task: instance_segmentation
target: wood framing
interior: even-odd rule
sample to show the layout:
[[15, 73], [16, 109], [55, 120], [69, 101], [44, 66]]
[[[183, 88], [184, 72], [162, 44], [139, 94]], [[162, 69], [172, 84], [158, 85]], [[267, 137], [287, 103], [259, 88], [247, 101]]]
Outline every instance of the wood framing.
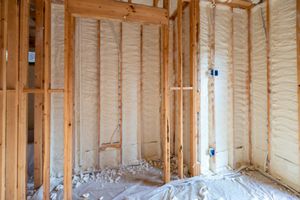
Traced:
[[[215, 97], [214, 92], [215, 83], [213, 78], [209, 78], [208, 83], [208, 88], [209, 108], [208, 110], [209, 114], [209, 147], [215, 149], [216, 149], [216, 143], [215, 122], [215, 110], [214, 101]], [[211, 7], [209, 13], [208, 29], [209, 35], [209, 49], [208, 68], [210, 69], [214, 69], [215, 65], [215, 17], [216, 7]], [[215, 172], [216, 157], [217, 156], [214, 156], [210, 158], [210, 169]], [[212, 87], [213, 91], [210, 90], [210, 87]]]
[[248, 1], [242, 0], [227, 0], [226, 2], [218, 0], [216, 0], [216, 3], [221, 4], [225, 4], [230, 6], [234, 8], [241, 8], [248, 9], [252, 7], [252, 3]]
[[270, 0], [266, 0], [266, 45], [267, 65], [267, 153], [267, 159], [266, 168], [267, 172], [270, 172], [270, 168], [271, 152], [271, 122], [270, 117], [271, 105], [270, 92], [271, 94], [270, 75]]
[[247, 86], [248, 105], [248, 136], [249, 154], [249, 163], [251, 166], [252, 162], [252, 117], [251, 102], [252, 104], [251, 96], [251, 92], [252, 74], [252, 58], [251, 60], [252, 54], [252, 38], [251, 33], [252, 29], [251, 20], [251, 9], [249, 9], [247, 10], [248, 22], [248, 79], [246, 84]]
[[[169, 37], [168, 17], [169, 7], [169, 0], [164, 0], [164, 9], [162, 9], [121, 2], [106, 0], [88, 0], [83, 2], [76, 0], [65, 0], [65, 43], [64, 88], [64, 167], [64, 199], [68, 200], [72, 199], [72, 162], [73, 154], [72, 150], [73, 146], [73, 91], [74, 51], [75, 17], [87, 17], [97, 19], [107, 18], [110, 19], [116, 19], [124, 21], [133, 21], [143, 23], [162, 24], [163, 40], [162, 38], [163, 48], [163, 93], [163, 127], [164, 177], [164, 182], [170, 182], [170, 132], [169, 109], [169, 96], [168, 73]], [[127, 15], [124, 20], [124, 15], [120, 18], [120, 13], [124, 12], [124, 10], [129, 9], [125, 12], [130, 15]], [[107, 13], [107, 11], [111, 11], [113, 10], [118, 12]], [[119, 145], [122, 146], [122, 137]], [[162, 12], [164, 16], [162, 20]], [[157, 15], [154, 17], [151, 15]]]
[[[34, 97], [34, 186], [36, 189], [43, 184], [43, 108], [44, 104], [43, 99], [43, 94], [35, 94]], [[35, 50], [36, 56], [35, 54], [36, 60], [34, 70], [34, 82], [35, 88], [42, 89], [44, 80], [43, 74], [44, 68], [44, 0], [35, 0], [36, 12], [35, 18], [36, 18], [35, 27], [36, 25], [35, 32]]]
[[[177, 9], [175, 9], [175, 11], [170, 15], [169, 19], [171, 20], [175, 20], [176, 16], [177, 18], [178, 12], [177, 14]], [[184, 1], [182, 4], [182, 10], [184, 10], [189, 4], [189, 3]]]
[[118, 76], [119, 74], [118, 81], [118, 99], [119, 117], [119, 123], [120, 141], [120, 164], [123, 164], [123, 152], [122, 148], [123, 144], [123, 119], [123, 108], [122, 103], [123, 95], [122, 97], [123, 85], [123, 63], [123, 55], [122, 51], [123, 47], [123, 26], [121, 22], [120, 25], [120, 40], [118, 58], [119, 63], [118, 72]]
[[[163, 119], [163, 137], [162, 135], [163, 141], [163, 159], [164, 167], [163, 165], [164, 175], [164, 182], [166, 183], [170, 181], [170, 115], [169, 111], [170, 107], [169, 102], [169, 76], [168, 72], [169, 62], [169, 26], [167, 25], [162, 25], [162, 31], [163, 63], [162, 69], [163, 73], [162, 75], [163, 77], [163, 103], [162, 107]], [[167, 9], [167, 14], [169, 11], [169, 0], [164, 0], [163, 5], [164, 8]]]
[[100, 168], [100, 155], [101, 139], [101, 127], [100, 123], [101, 117], [101, 21], [99, 21], [101, 20], [97, 21], [97, 55], [98, 75], [99, 79], [98, 80], [98, 89], [99, 87], [98, 95], [98, 123], [98, 152], [97, 161], [97, 165], [98, 171]]
[[68, 10], [68, 1], [66, 0], [65, 3], [65, 56], [64, 63], [65, 61], [64, 70], [64, 89], [65, 93], [64, 98], [64, 200], [72, 200], [72, 169], [73, 147], [73, 90], [73, 86], [74, 50], [74, 43], [75, 19]]
[[43, 167], [43, 187], [44, 191], [43, 195], [43, 199], [49, 199], [50, 191], [50, 140], [51, 142], [50, 133], [50, 94], [48, 91], [50, 87], [51, 53], [51, 0], [45, 0], [44, 3], [45, 3], [44, 24], [44, 60], [44, 88], [43, 98], [44, 102], [43, 101], [44, 106], [43, 115], [44, 124], [43, 128], [44, 136], [44, 146]]
[[113, 0], [84, 0], [86, 1], [78, 0], [68, 0], [68, 10], [73, 16], [80, 17], [86, 17], [96, 19], [101, 19], [106, 18], [119, 20], [124, 21], [137, 22], [149, 24], [168, 24], [168, 13], [166, 9], [154, 7], [125, 2], [121, 2]]
[[236, 168], [235, 153], [236, 150], [235, 145], [236, 147], [235, 138], [235, 98], [235, 74], [234, 55], [234, 11], [232, 7], [231, 10], [231, 46], [230, 50], [231, 58], [231, 62], [232, 68], [230, 80], [232, 82], [230, 83], [232, 92], [232, 105], [231, 103], [232, 109], [232, 138], [231, 136], [232, 142], [232, 161], [231, 166], [234, 170]]
[[[297, 23], [296, 27], [297, 41], [297, 62], [298, 86], [298, 150], [299, 164], [300, 162], [300, 1], [297, 1], [296, 5], [297, 9], [296, 16]], [[299, 169], [299, 175], [300, 173], [300, 167]]]
[[183, 126], [183, 73], [183, 69], [182, 48], [182, 28], [183, 8], [182, 1], [180, 0], [178, 1], [177, 2], [177, 51], [177, 69], [178, 67], [177, 74], [177, 80], [179, 89], [177, 94], [178, 96], [178, 133], [177, 137], [178, 147], [177, 151], [178, 161], [178, 176], [183, 179]]
[[197, 156], [198, 135], [197, 126], [197, 105], [196, 107], [197, 99], [197, 69], [198, 59], [197, 55], [198, 51], [198, 43], [197, 39], [198, 37], [199, 17], [199, 0], [191, 0], [190, 3], [190, 59], [190, 86], [194, 88], [190, 93], [190, 149], [190, 172], [192, 176], [196, 176], [200, 173], [200, 169], [198, 169]]
[[27, 179], [27, 136], [28, 125], [27, 120], [27, 110], [28, 98], [27, 94], [23, 93], [23, 88], [27, 87], [28, 67], [28, 61], [29, 39], [29, 0], [21, 0], [20, 3], [20, 30], [19, 65], [19, 83], [18, 87], [19, 97], [19, 114], [18, 137], [18, 190], [17, 199], [26, 199]]
[[1, 55], [0, 59], [1, 71], [1, 80], [0, 84], [2, 88], [2, 94], [0, 94], [0, 98], [1, 102], [0, 106], [1, 110], [1, 119], [0, 124], [1, 122], [0, 137], [0, 158], [1, 156], [0, 163], [0, 199], [5, 199], [5, 185], [6, 175], [5, 171], [6, 165], [6, 101], [7, 97], [6, 78], [6, 71], [7, 65], [6, 61], [7, 39], [7, 25], [8, 0], [0, 0], [1, 5], [0, 12], [1, 19], [0, 24], [0, 45]]
[[17, 181], [18, 177], [18, 172], [17, 168], [18, 164], [18, 87], [19, 53], [19, 7], [18, 0], [9, 0], [8, 3], [7, 44], [7, 52], [8, 50], [7, 59], [7, 71], [6, 75], [7, 85], [7, 89], [13, 90], [7, 94], [6, 131], [7, 135], [6, 140], [6, 169], [5, 173], [10, 175], [5, 177], [6, 179], [5, 187], [6, 191], [6, 199], [14, 200], [17, 199], [18, 189]]

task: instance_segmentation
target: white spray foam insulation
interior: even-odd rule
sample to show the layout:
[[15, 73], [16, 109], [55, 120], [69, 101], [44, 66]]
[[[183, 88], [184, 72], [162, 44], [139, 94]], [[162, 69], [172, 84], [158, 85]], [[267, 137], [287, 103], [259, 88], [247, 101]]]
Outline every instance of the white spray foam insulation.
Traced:
[[200, 117], [200, 122], [198, 125], [198, 130], [200, 130], [200, 143], [198, 153], [200, 157], [201, 167], [201, 171], [204, 172], [209, 171], [209, 154], [208, 156], [209, 143], [208, 110], [208, 67], [209, 47], [208, 18], [208, 14], [210, 7], [210, 3], [205, 2], [201, 2], [200, 7], [200, 57], [200, 64], [199, 68], [201, 74], [199, 75], [198, 84], [201, 88], [200, 90], [201, 94]]
[[266, 14], [265, 4], [260, 4], [252, 9], [251, 31], [252, 49], [252, 71], [251, 78], [252, 76], [251, 85], [251, 103], [252, 139], [252, 148], [253, 164], [254, 164], [263, 169], [264, 168], [267, 154], [267, 82], [266, 57], [266, 34], [264, 29], [266, 22]]
[[[51, 88], [64, 88], [64, 5], [52, 4], [51, 9], [52, 9], [51, 16]], [[50, 160], [50, 169], [51, 176], [59, 177], [63, 175], [64, 143], [64, 125], [63, 114], [64, 116], [63, 107], [63, 94], [52, 94], [51, 97], [51, 146], [50, 153], [51, 151]]]
[[[118, 71], [121, 52], [120, 49], [120, 40], [121, 36], [120, 27], [121, 27], [120, 22], [116, 22], [108, 20], [101, 20], [100, 29], [100, 87], [100, 145], [107, 143], [116, 143], [120, 142], [120, 133], [121, 131], [119, 125], [120, 114], [118, 106], [118, 84], [119, 86], [118, 77]], [[100, 164], [101, 168], [108, 166], [116, 166], [119, 164], [120, 156], [119, 149], [108, 149], [105, 151], [100, 151]]]
[[237, 163], [244, 164], [249, 162], [249, 158], [248, 153], [249, 149], [249, 145], [248, 116], [249, 116], [248, 111], [249, 108], [247, 87], [248, 81], [248, 18], [247, 11], [242, 9], [233, 9], [233, 25], [234, 29], [233, 36], [233, 68], [234, 78], [233, 82], [234, 96], [234, 106], [233, 104], [234, 112], [233, 111], [234, 118], [233, 123], [234, 121], [234, 139], [233, 143], [234, 153], [234, 160], [235, 164]]
[[[190, 34], [189, 5], [188, 7], [184, 9], [183, 13], [182, 28], [183, 29], [182, 36], [182, 46], [183, 56], [182, 55], [183, 62], [182, 60], [183, 66], [183, 87], [190, 86], [190, 53], [189, 55], [190, 49]], [[184, 91], [183, 94], [183, 153], [184, 163], [189, 164], [190, 156], [190, 92], [188, 91]]]
[[153, 25], [143, 25], [142, 42], [142, 53], [143, 51], [142, 60], [142, 65], [141, 82], [142, 86], [141, 95], [141, 121], [142, 145], [141, 143], [142, 156], [143, 158], [154, 159], [159, 159], [161, 154], [160, 137], [160, 107], [161, 103], [160, 92], [160, 53], [159, 26]]
[[75, 96], [78, 92], [78, 98], [75, 98], [75, 110], [79, 112], [75, 117], [79, 117], [79, 123], [76, 123], [75, 128], [77, 138], [76, 141], [80, 143], [75, 145], [75, 152], [80, 152], [78, 160], [78, 164], [82, 170], [86, 171], [88, 169], [97, 167], [98, 162], [98, 135], [99, 129], [98, 114], [99, 80], [98, 48], [98, 21], [90, 19], [81, 18], [77, 18], [76, 22], [75, 41], [76, 48], [75, 49]]
[[229, 51], [231, 47], [229, 42], [231, 37], [231, 11], [229, 7], [220, 5], [217, 5], [216, 11], [215, 24], [215, 69], [219, 70], [219, 76], [215, 77], [215, 89], [214, 87], [215, 97], [214, 101], [215, 109], [215, 122], [216, 158], [216, 168], [217, 170], [227, 166], [228, 162], [228, 153], [229, 149], [228, 145], [229, 131], [229, 127], [233, 125], [230, 123], [232, 115], [229, 111], [230, 111], [230, 105], [232, 104], [232, 100], [228, 95], [230, 91], [229, 85], [230, 79], [229, 75], [229, 71], [231, 64], [230, 62], [231, 60]]
[[270, 49], [271, 89], [271, 161], [270, 165], [271, 169], [271, 173], [282, 178], [283, 180], [299, 190], [300, 189], [299, 150], [298, 117], [297, 74], [297, 54], [296, 31], [296, 1], [292, 0], [281, 1], [279, 0], [272, 0], [270, 4]]
[[138, 110], [140, 82], [140, 66], [141, 62], [140, 49], [140, 31], [141, 25], [133, 23], [122, 23], [123, 28], [122, 43], [122, 76], [123, 80], [122, 83], [122, 97], [123, 121], [123, 139], [122, 143], [123, 153], [123, 164], [132, 164], [136, 163], [139, 158], [138, 145], [138, 131]]

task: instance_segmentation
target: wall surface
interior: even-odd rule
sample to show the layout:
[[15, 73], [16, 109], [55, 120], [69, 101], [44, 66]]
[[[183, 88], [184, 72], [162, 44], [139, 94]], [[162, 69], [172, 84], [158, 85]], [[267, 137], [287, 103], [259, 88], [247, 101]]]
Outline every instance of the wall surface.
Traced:
[[[160, 129], [161, 79], [161, 56], [160, 31], [158, 26], [144, 25], [103, 20], [78, 19], [76, 27], [75, 104], [75, 117], [74, 166], [76, 172], [124, 164], [134, 164], [140, 158], [161, 159]], [[198, 85], [201, 97], [201, 110], [198, 124], [200, 143], [198, 150], [198, 159], [204, 173], [210, 170], [217, 171], [227, 166], [235, 168], [249, 163], [249, 131], [248, 112], [249, 106], [248, 97], [248, 19], [246, 10], [234, 9], [221, 5], [216, 6], [215, 21], [213, 21], [211, 3], [200, 1], [200, 63], [198, 67]], [[296, 6], [295, 1], [270, 0], [270, 32], [271, 136], [271, 159], [270, 166], [271, 174], [299, 190], [300, 183], [297, 85], [296, 28]], [[252, 163], [261, 169], [265, 169], [268, 150], [267, 131], [267, 96], [266, 13], [265, 4], [260, 4], [251, 9], [251, 68], [251, 117]], [[61, 176], [63, 167], [63, 94], [53, 94], [51, 101], [51, 175]], [[63, 88], [64, 35], [63, 30], [63, 5], [52, 4], [52, 88]], [[187, 6], [183, 14], [183, 66], [184, 86], [189, 86], [189, 11]], [[171, 23], [170, 40], [170, 86], [176, 86], [177, 56], [176, 44], [177, 40], [176, 20]], [[189, 92], [184, 91], [184, 163], [189, 164]], [[177, 106], [175, 93], [171, 93], [171, 152], [176, 155]], [[120, 133], [122, 133], [122, 157], [119, 149], [111, 148], [101, 149], [102, 144], [121, 143]], [[215, 63], [215, 69], [219, 69], [219, 74], [216, 78], [209, 75], [210, 59]], [[215, 157], [210, 158], [208, 154], [209, 147], [215, 147], [216, 153]], [[213, 47], [215, 52], [215, 58], [209, 57]], [[215, 30], [213, 39], [211, 30], [213, 25]], [[176, 7], [172, 1], [172, 10]]]
[[[270, 0], [270, 77], [269, 81], [270, 85], [270, 142], [270, 161], [268, 169], [272, 175], [300, 192], [299, 134], [298, 125], [298, 108], [297, 85], [297, 54], [296, 31], [296, 1], [292, 0], [285, 1], [275, 0]], [[265, 171], [267, 165], [268, 143], [267, 120], [267, 81], [266, 29], [266, 5], [262, 4], [252, 9], [252, 85], [251, 89], [252, 93], [252, 148], [253, 164]]]
[[266, 15], [265, 4], [261, 4], [252, 9], [251, 31], [252, 49], [252, 67], [251, 94], [251, 110], [252, 118], [251, 116], [252, 126], [252, 150], [253, 164], [254, 164], [263, 169], [265, 166], [267, 155], [267, 74], [266, 65], [267, 61], [266, 50], [266, 31], [265, 27], [266, 21]]
[[[197, 127], [200, 131], [200, 145], [198, 149], [199, 159], [201, 163], [202, 170], [205, 174], [208, 170], [218, 171], [227, 166], [236, 167], [248, 161], [248, 125], [247, 121], [248, 115], [248, 95], [247, 91], [248, 69], [248, 59], [247, 12], [240, 9], [232, 9], [226, 6], [221, 5], [217, 5], [214, 16], [211, 4], [207, 2], [200, 2], [200, 64], [198, 68], [199, 73], [198, 78], [198, 87], [200, 88], [201, 102], [200, 122]], [[213, 147], [216, 151], [216, 155], [210, 158], [208, 154], [209, 147]], [[210, 68], [214, 67], [220, 74], [214, 77], [210, 75]]]
[[[63, 88], [64, 84], [64, 8], [62, 5], [52, 4], [51, 25], [51, 88]], [[63, 174], [64, 142], [63, 144], [64, 139], [63, 104], [63, 94], [52, 94], [51, 99], [51, 148], [50, 150], [51, 154], [50, 166], [51, 170], [51, 175], [56, 176], [62, 176]]]
[[298, 98], [297, 93], [298, 89], [297, 82], [297, 54], [296, 31], [296, 1], [292, 0], [281, 1], [279, 0], [270, 0], [270, 65], [271, 103], [271, 153], [270, 170], [273, 175], [288, 183], [292, 186], [300, 191], [300, 173], [299, 146], [298, 109]]
[[[75, 173], [122, 164], [135, 164], [140, 158], [151, 159], [161, 159], [160, 130], [160, 106], [161, 102], [160, 77], [160, 35], [159, 26], [153, 25], [143, 25], [135, 23], [123, 23], [114, 21], [77, 18], [75, 36], [75, 60], [74, 105], [75, 138], [73, 143], [74, 151], [74, 163]], [[52, 67], [51, 72], [53, 88], [63, 88], [64, 31], [64, 9], [63, 5], [52, 4]], [[53, 94], [51, 105], [51, 175], [60, 177], [63, 173], [63, 95]], [[122, 140], [122, 152], [117, 148], [102, 148], [105, 144], [119, 144]]]

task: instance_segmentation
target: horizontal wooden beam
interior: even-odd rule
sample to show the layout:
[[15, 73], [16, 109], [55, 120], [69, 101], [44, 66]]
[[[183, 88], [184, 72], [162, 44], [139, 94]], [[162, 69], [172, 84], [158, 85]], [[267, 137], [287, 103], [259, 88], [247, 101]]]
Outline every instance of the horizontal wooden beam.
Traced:
[[[34, 88], [27, 88], [23, 89], [24, 94], [25, 93], [32, 94], [42, 94], [44, 93], [44, 89]], [[50, 89], [49, 88], [48, 93], [63, 93], [64, 91], [64, 89]]]
[[117, 149], [121, 148], [121, 144], [119, 143], [105, 143], [104, 145], [103, 143], [99, 149], [99, 151], [104, 151], [108, 148], [113, 148]]
[[168, 24], [168, 13], [166, 9], [137, 4], [125, 2], [121, 2], [113, 0], [68, 0], [68, 7], [66, 8], [73, 16], [78, 17], [84, 17], [96, 19], [113, 19], [117, 20], [134, 22], [138, 22], [146, 24], [159, 24], [163, 25]]
[[[170, 90], [173, 91], [180, 90], [180, 87], [170, 87]], [[184, 91], [185, 90], [193, 90], [193, 87], [182, 87]]]
[[[215, 3], [218, 4], [222, 4], [227, 5], [234, 8], [242, 8], [247, 9], [252, 7], [254, 5], [250, 2], [245, 0], [215, 0]], [[190, 2], [190, 0], [182, 0], [185, 2]], [[201, 0], [204, 1], [212, 1], [210, 0]]]

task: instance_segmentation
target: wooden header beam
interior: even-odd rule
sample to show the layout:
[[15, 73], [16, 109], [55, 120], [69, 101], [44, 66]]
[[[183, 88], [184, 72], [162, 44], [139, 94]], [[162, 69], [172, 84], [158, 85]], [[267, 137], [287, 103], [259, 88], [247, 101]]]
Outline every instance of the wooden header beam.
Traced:
[[73, 16], [78, 17], [84, 17], [96, 19], [112, 19], [124, 21], [137, 22], [148, 24], [155, 24], [168, 25], [168, 13], [166, 9], [136, 4], [133, 3], [121, 2], [113, 0], [68, 0], [68, 7], [66, 8]]

